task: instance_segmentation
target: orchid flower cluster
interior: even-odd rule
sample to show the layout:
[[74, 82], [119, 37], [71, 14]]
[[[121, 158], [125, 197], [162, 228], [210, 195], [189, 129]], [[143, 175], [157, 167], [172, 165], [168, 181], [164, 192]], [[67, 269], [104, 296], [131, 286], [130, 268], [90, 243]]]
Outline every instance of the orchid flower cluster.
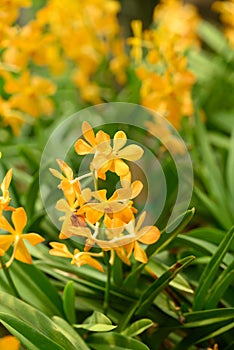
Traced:
[[[0, 234], [0, 258], [4, 256], [6, 252], [9, 252], [11, 246], [13, 245], [13, 250], [10, 257], [8, 261], [3, 263], [2, 258], [1, 261], [0, 268], [9, 268], [13, 261], [16, 259], [22, 262], [30, 264], [32, 263], [32, 258], [24, 242], [24, 240], [28, 241], [31, 245], [36, 245], [44, 241], [43, 237], [36, 233], [23, 233], [24, 229], [27, 223], [27, 216], [25, 211], [23, 207], [13, 208], [15, 207], [10, 206], [11, 199], [10, 195], [9, 188], [12, 178], [12, 169], [10, 169], [5, 176], [0, 186], [2, 194], [0, 197], [0, 229], [5, 231], [7, 234]], [[11, 217], [12, 225], [4, 215], [7, 211], [11, 211]], [[0, 155], [1, 158], [1, 152]]]
[[[113, 264], [116, 254], [125, 264], [130, 265], [132, 256], [141, 263], [147, 263], [148, 259], [146, 253], [141, 244], [152, 244], [160, 238], [160, 230], [154, 226], [142, 226], [146, 216], [146, 212], [142, 212], [136, 221], [137, 210], [134, 206], [134, 200], [143, 189], [143, 183], [138, 180], [132, 181], [132, 173], [126, 161], [133, 162], [139, 160], [143, 154], [143, 150], [139, 145], [131, 144], [126, 146], [127, 140], [126, 134], [122, 131], [116, 132], [112, 140], [108, 134], [101, 130], [95, 134], [92, 128], [88, 122], [83, 122], [82, 129], [84, 139], [79, 138], [75, 144], [75, 150], [78, 155], [93, 155], [89, 171], [79, 177], [74, 177], [73, 170], [62, 160], [56, 160], [61, 170], [49, 169], [53, 175], [60, 179], [59, 187], [63, 192], [64, 198], [57, 202], [56, 208], [65, 214], [61, 217], [62, 225], [59, 239], [82, 237], [84, 241], [84, 251], [74, 250], [73, 254], [64, 243], [50, 242], [51, 247], [50, 254], [57, 256], [70, 258], [72, 264], [79, 266], [88, 264], [103, 272], [103, 265], [95, 259], [103, 256], [105, 252], [109, 251], [109, 263]], [[98, 188], [99, 179], [107, 182], [107, 172], [113, 172], [118, 176], [121, 186], [115, 190], [111, 196], [107, 197], [107, 190]], [[82, 187], [82, 180], [90, 177], [94, 188]], [[100, 248], [101, 252], [93, 251], [93, 247]]]
[[103, 63], [107, 64], [116, 81], [120, 84], [124, 84], [126, 80], [126, 68], [128, 61], [124, 48], [124, 43], [120, 35], [120, 28], [117, 18], [120, 7], [117, 1], [109, 0], [81, 0], [77, 1], [67, 0], [65, 7], [63, 2], [56, 0], [48, 0], [36, 12], [31, 19], [28, 14], [24, 17], [24, 12], [33, 5], [33, 0], [0, 0], [0, 16], [1, 20], [0, 27], [0, 79], [4, 80], [2, 97], [0, 99], [0, 126], [9, 126], [15, 135], [19, 135], [21, 128], [24, 124], [42, 116], [50, 116], [55, 109], [54, 99], [59, 83], [66, 75], [66, 84], [68, 80], [71, 88], [77, 88], [82, 101], [90, 103], [101, 103], [104, 92], [100, 85], [94, 78]]
[[193, 115], [193, 109], [191, 92], [192, 88], [195, 83], [195, 76], [188, 66], [186, 52], [190, 47], [199, 48], [200, 43], [197, 34], [197, 29], [200, 22], [200, 18], [196, 9], [192, 4], [185, 4], [180, 0], [161, 0], [159, 4], [155, 7], [152, 25], [150, 29], [143, 31], [141, 20], [136, 20], [132, 21], [132, 25], [133, 37], [128, 39], [128, 43], [131, 47], [131, 55], [135, 62], [135, 71], [137, 76], [141, 82], [140, 97], [142, 105], [154, 110], [157, 105], [157, 112], [165, 116], [178, 130], [182, 117], [189, 117]]

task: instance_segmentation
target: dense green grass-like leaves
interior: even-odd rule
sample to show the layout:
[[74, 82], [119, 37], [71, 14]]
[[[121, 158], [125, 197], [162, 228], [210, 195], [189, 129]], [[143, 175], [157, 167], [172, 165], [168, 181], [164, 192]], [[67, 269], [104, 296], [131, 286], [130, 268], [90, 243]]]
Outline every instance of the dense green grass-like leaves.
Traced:
[[209, 264], [207, 264], [205, 269], [199, 281], [199, 285], [196, 291], [194, 298], [193, 309], [196, 310], [200, 310], [206, 307], [207, 293], [213, 282], [216, 277], [220, 264], [230, 245], [233, 239], [234, 228], [233, 226], [227, 234], [226, 234], [214, 255], [213, 256], [210, 261]]
[[[40, 311], [20, 300], [4, 292], [0, 292], [0, 319], [9, 330], [19, 338], [24, 344], [24, 337], [36, 347], [40, 345], [40, 349], [69, 350], [75, 350], [75, 348], [66, 337], [61, 330], [50, 318]], [[34, 350], [33, 346], [31, 350]]]

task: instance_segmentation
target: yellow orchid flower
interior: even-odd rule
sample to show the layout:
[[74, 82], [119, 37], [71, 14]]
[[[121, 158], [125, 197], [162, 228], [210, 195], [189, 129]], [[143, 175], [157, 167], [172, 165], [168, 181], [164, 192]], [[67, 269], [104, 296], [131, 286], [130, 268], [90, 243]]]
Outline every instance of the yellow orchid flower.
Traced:
[[83, 265], [87, 264], [97, 269], [102, 272], [104, 272], [104, 270], [101, 264], [92, 257], [102, 257], [104, 253], [81, 252], [77, 249], [75, 249], [73, 254], [70, 252], [65, 244], [57, 242], [51, 242], [50, 244], [52, 248], [49, 252], [51, 255], [61, 257], [70, 258], [71, 260], [71, 264], [75, 265], [79, 267]]
[[65, 196], [69, 204], [72, 205], [79, 196], [81, 193], [80, 183], [78, 179], [79, 178], [74, 178], [73, 172], [71, 168], [63, 161], [57, 158], [57, 162], [62, 172], [63, 173], [61, 173], [55, 169], [50, 168], [49, 170], [53, 175], [61, 180], [60, 185], [59, 183], [58, 188], [62, 189]]
[[131, 46], [132, 46], [131, 52], [131, 56], [135, 61], [136, 64], [139, 64], [141, 62], [142, 58], [142, 52], [143, 52], [142, 48], [143, 44], [143, 40], [142, 35], [143, 37], [142, 28], [142, 22], [139, 20], [133, 20], [131, 23], [132, 30], [134, 37], [131, 37], [127, 39], [127, 43]]
[[129, 257], [133, 251], [135, 260], [139, 261], [143, 263], [147, 263], [148, 259], [146, 254], [142, 247], [140, 246], [139, 242], [145, 244], [150, 244], [154, 243], [159, 240], [160, 236], [160, 232], [158, 228], [154, 226], [149, 226], [141, 227], [144, 221], [146, 216], [146, 212], [143, 212], [140, 216], [136, 225], [134, 221], [132, 221], [127, 224], [125, 224], [125, 228], [130, 235], [135, 237], [134, 241], [124, 246], [128, 253]]
[[10, 195], [8, 189], [10, 185], [12, 177], [12, 169], [10, 169], [5, 176], [0, 186], [0, 188], [2, 192], [2, 196], [0, 196], [0, 217], [2, 216], [2, 212], [5, 210], [14, 210], [14, 208], [10, 207], [9, 204], [11, 200]]
[[85, 214], [88, 221], [94, 224], [100, 220], [104, 216], [108, 216], [118, 218], [126, 223], [133, 219], [133, 213], [136, 209], [132, 207], [132, 201], [129, 200], [135, 198], [139, 194], [143, 187], [141, 181], [135, 181], [130, 186], [123, 188], [117, 189], [109, 199], [105, 196], [108, 194], [106, 189], [90, 192], [92, 197], [99, 202], [90, 202], [82, 206], [77, 212], [77, 214]]
[[135, 161], [140, 159], [143, 154], [142, 148], [137, 145], [129, 145], [124, 147], [127, 142], [126, 134], [122, 131], [118, 131], [114, 136], [113, 143], [113, 148], [111, 144], [110, 136], [101, 130], [97, 132], [96, 137], [93, 130], [89, 123], [84, 122], [82, 126], [83, 135], [86, 141], [80, 139], [76, 142], [75, 147], [76, 152], [80, 155], [90, 154], [94, 154], [94, 158], [91, 164], [91, 170], [96, 170], [98, 177], [104, 180], [106, 179], [106, 175], [105, 175], [108, 170], [114, 172], [121, 177], [127, 176], [129, 179], [129, 167], [122, 159], [130, 161]]
[[121, 177], [127, 176], [129, 172], [129, 167], [122, 159], [129, 161], [134, 161], [139, 160], [142, 156], [144, 151], [140, 146], [136, 145], [129, 145], [124, 147], [127, 142], [126, 134], [122, 130], [115, 133], [113, 140], [113, 148], [111, 145], [111, 141], [109, 140], [99, 144], [97, 147], [97, 152], [92, 162], [92, 165], [97, 172], [99, 178], [106, 180], [106, 175], [105, 175], [108, 170], [115, 173]]
[[109, 140], [110, 136], [101, 130], [97, 132], [96, 137], [93, 130], [91, 126], [88, 122], [84, 121], [82, 125], [82, 129], [83, 135], [86, 141], [80, 139], [79, 138], [75, 144], [75, 149], [77, 153], [77, 154], [82, 155], [91, 154], [95, 154], [97, 150], [97, 145], [102, 144]]
[[[57, 203], [56, 205], [56, 209], [65, 213], [65, 215], [60, 217], [59, 220], [64, 222], [63, 223], [59, 237], [61, 239], [65, 239], [75, 235], [88, 237], [89, 233], [91, 234], [89, 229], [85, 227], [86, 225], [85, 219], [84, 215], [77, 215], [76, 212], [76, 203], [72, 208], [64, 199], [60, 199]], [[74, 227], [78, 228], [76, 234], [73, 233], [75, 232], [70, 230]]]
[[0, 339], [0, 350], [19, 350], [20, 348], [20, 344], [19, 340], [15, 337], [11, 335], [7, 335]]
[[32, 263], [32, 259], [29, 253], [23, 240], [26, 240], [33, 245], [37, 245], [45, 240], [39, 234], [35, 233], [30, 233], [24, 234], [23, 230], [26, 225], [27, 221], [27, 217], [24, 208], [18, 207], [12, 214], [12, 222], [15, 227], [11, 226], [5, 217], [0, 217], [0, 228], [10, 233], [12, 235], [0, 235], [0, 254], [2, 257], [9, 248], [13, 243], [14, 245], [13, 253], [10, 259], [6, 264], [7, 267], [9, 267], [15, 258], [16, 259], [22, 262], [30, 264]]

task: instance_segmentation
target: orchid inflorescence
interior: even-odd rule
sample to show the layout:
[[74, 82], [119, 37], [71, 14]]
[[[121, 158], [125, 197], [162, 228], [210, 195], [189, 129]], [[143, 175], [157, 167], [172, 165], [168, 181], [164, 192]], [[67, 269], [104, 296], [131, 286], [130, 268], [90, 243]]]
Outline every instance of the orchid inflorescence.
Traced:
[[[143, 183], [138, 180], [132, 181], [132, 173], [126, 161], [138, 161], [142, 156], [144, 151], [139, 145], [131, 144], [126, 146], [127, 140], [126, 134], [122, 131], [116, 132], [112, 140], [108, 134], [101, 130], [95, 134], [92, 128], [88, 122], [83, 122], [82, 129], [84, 139], [80, 138], [75, 142], [75, 150], [78, 155], [93, 155], [89, 171], [81, 176], [75, 177], [71, 168], [62, 160], [56, 160], [62, 172], [54, 169], [49, 169], [53, 175], [60, 179], [59, 187], [63, 192], [64, 198], [57, 202], [56, 208], [65, 214], [59, 219], [63, 221], [59, 238], [63, 239], [80, 237], [84, 238], [84, 251], [74, 250], [73, 255], [65, 244], [56, 242], [51, 242], [50, 254], [63, 257], [71, 258], [71, 263], [80, 266], [84, 264], [88, 264], [103, 272], [103, 266], [94, 258], [103, 256], [104, 252], [111, 252], [109, 261], [112, 265], [116, 254], [125, 264], [130, 265], [130, 260], [133, 252], [135, 260], [146, 264], [148, 260], [146, 253], [141, 244], [152, 244], [160, 238], [160, 230], [154, 226], [142, 226], [146, 216], [146, 212], [141, 213], [136, 221], [137, 210], [134, 206], [134, 200], [143, 189]], [[106, 188], [98, 189], [99, 179], [107, 181], [107, 172], [114, 172], [119, 178], [120, 186], [108, 197]], [[93, 180], [94, 188], [86, 187], [82, 189], [82, 180], [89, 177]], [[100, 248], [100, 252], [92, 251], [93, 247]]]
[[[0, 197], [0, 229], [1, 229], [11, 234], [0, 234], [0, 257], [4, 256], [11, 246], [13, 244], [13, 251], [9, 260], [3, 265], [7, 268], [11, 265], [15, 258], [16, 259], [25, 263], [32, 263], [32, 259], [30, 254], [24, 242], [26, 240], [33, 245], [36, 245], [40, 243], [45, 240], [39, 234], [35, 233], [22, 233], [25, 227], [27, 222], [27, 216], [25, 211], [23, 207], [15, 208], [9, 205], [11, 201], [10, 193], [9, 188], [12, 178], [12, 169], [10, 169], [5, 176], [0, 186], [2, 194]], [[11, 219], [13, 224], [12, 226], [4, 215], [6, 211], [12, 212]], [[0, 268], [3, 267], [1, 263]], [[0, 155], [1, 158], [1, 152]]]

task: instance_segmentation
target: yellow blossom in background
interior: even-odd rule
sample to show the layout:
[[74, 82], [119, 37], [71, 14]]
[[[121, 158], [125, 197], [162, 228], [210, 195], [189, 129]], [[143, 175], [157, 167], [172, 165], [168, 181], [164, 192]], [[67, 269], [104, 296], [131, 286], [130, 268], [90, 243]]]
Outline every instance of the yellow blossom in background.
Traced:
[[[54, 111], [54, 105], [51, 98], [56, 92], [57, 86], [66, 76], [66, 86], [73, 92], [76, 88], [82, 104], [87, 103], [101, 103], [105, 94], [100, 82], [96, 80], [95, 74], [100, 70], [104, 69], [103, 73], [106, 74], [107, 66], [119, 84], [124, 84], [126, 80], [126, 68], [128, 61], [124, 46], [124, 41], [121, 37], [117, 15], [120, 10], [119, 2], [114, 0], [69, 0], [64, 3], [57, 0], [49, 0], [36, 12], [34, 17], [26, 23], [21, 24], [21, 8], [31, 6], [31, 1], [25, 0], [8, 1], [3, 0], [0, 5], [0, 57], [1, 61], [0, 74], [4, 81], [4, 93], [0, 107], [0, 120], [3, 126], [10, 126], [15, 135], [19, 135], [21, 127], [33, 117], [52, 115]], [[106, 83], [105, 76], [102, 82]]]
[[19, 340], [15, 337], [11, 335], [7, 335], [0, 339], [0, 350], [20, 350], [20, 344]]
[[13, 253], [10, 259], [6, 264], [7, 268], [13, 262], [14, 258], [22, 262], [30, 264], [32, 263], [32, 259], [23, 240], [27, 240], [31, 245], [37, 245], [45, 240], [39, 234], [33, 233], [23, 233], [24, 228], [27, 222], [27, 218], [25, 210], [21, 207], [14, 210], [12, 214], [12, 220], [13, 226], [9, 223], [7, 219], [3, 216], [0, 217], [0, 229], [1, 229], [10, 233], [10, 235], [4, 234], [0, 235], [0, 256], [3, 256], [12, 244], [14, 244]]
[[131, 55], [135, 60], [136, 64], [138, 64], [141, 62], [142, 56], [143, 43], [142, 34], [142, 22], [139, 20], [133, 20], [131, 24], [134, 37], [128, 38], [127, 43], [132, 47], [131, 51]]
[[[133, 21], [132, 26], [135, 37], [128, 40], [128, 43], [133, 47], [132, 52], [133, 58], [136, 62], [135, 71], [141, 82], [140, 96], [142, 105], [151, 108], [167, 118], [176, 128], [180, 128], [180, 121], [182, 117], [193, 115], [193, 108], [191, 94], [191, 90], [195, 82], [195, 75], [188, 69], [185, 51], [191, 47], [199, 47], [199, 41], [196, 32], [200, 20], [195, 8], [191, 5], [185, 4], [178, 0], [162, 0], [155, 8], [152, 27], [142, 33], [139, 25], [139, 21]], [[145, 53], [141, 59], [143, 48]]]
[[234, 48], [234, 1], [232, 0], [228, 0], [230, 1], [218, 1], [214, 2], [213, 7], [212, 5], [213, 10], [219, 13], [220, 13], [220, 15], [221, 19], [225, 26], [224, 31], [225, 34], [233, 48]]

